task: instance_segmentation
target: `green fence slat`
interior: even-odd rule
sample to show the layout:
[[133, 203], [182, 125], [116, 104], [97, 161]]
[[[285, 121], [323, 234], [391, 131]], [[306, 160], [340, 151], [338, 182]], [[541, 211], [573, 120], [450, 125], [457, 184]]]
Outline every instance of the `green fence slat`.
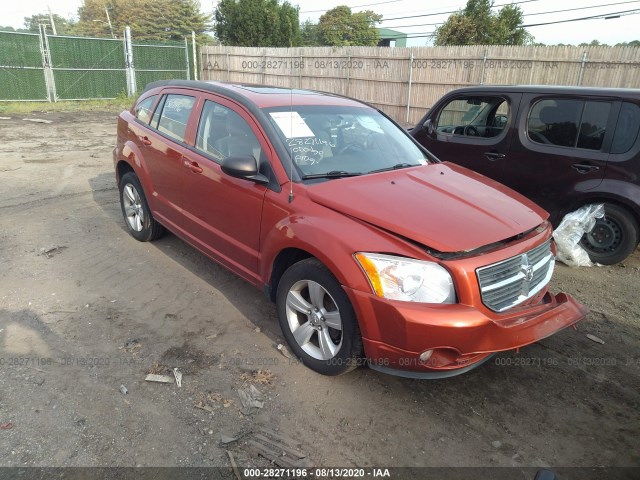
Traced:
[[101, 39], [74, 37], [48, 36], [48, 42], [50, 47], [52, 66], [53, 68], [120, 69], [125, 69], [124, 50], [123, 40]]
[[47, 92], [43, 69], [30, 69], [0, 68], [0, 84], [3, 88], [0, 88], [0, 101], [23, 100], [47, 100]]
[[42, 55], [40, 49], [39, 35], [35, 34], [26, 34], [10, 32], [0, 32], [0, 66], [28, 67], [37, 67], [42, 68]]
[[182, 78], [184, 78], [186, 67], [186, 60], [184, 46], [178, 47], [166, 47], [139, 45], [133, 44], [132, 48], [133, 50], [134, 65], [136, 69], [153, 70], [183, 70]]
[[56, 86], [56, 92], [58, 99], [84, 99], [107, 98], [114, 98], [127, 92], [126, 77], [125, 71], [82, 71], [54, 70], [54, 78]]

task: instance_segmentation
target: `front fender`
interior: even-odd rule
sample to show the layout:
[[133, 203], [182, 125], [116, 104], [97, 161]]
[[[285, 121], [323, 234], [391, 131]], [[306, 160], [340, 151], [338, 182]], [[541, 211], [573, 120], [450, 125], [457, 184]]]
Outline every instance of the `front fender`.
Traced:
[[266, 284], [270, 283], [275, 260], [279, 253], [288, 248], [293, 248], [305, 251], [317, 258], [329, 269], [343, 286], [366, 292], [372, 292], [368, 280], [353, 257], [354, 253], [361, 251], [396, 254], [416, 258], [427, 258], [425, 252], [417, 247], [391, 234], [353, 218], [317, 204], [300, 194], [293, 202], [306, 203], [298, 206], [297, 211], [307, 212], [302, 216], [293, 211], [288, 203], [283, 204], [273, 201], [272, 197], [278, 195], [272, 192], [266, 197], [263, 213], [263, 230], [259, 271], [262, 281]]

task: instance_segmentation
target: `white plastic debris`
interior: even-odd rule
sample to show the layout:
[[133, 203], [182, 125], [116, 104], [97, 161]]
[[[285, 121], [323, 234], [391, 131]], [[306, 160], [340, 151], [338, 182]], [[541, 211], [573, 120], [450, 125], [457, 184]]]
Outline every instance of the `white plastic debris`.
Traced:
[[175, 378], [176, 383], [178, 387], [182, 387], [182, 379], [183, 375], [181, 371], [177, 368], [174, 368], [173, 371]]
[[28, 121], [36, 123], [37, 123], [49, 124], [53, 122], [50, 120], [48, 120], [36, 118], [24, 118], [23, 121]]
[[123, 395], [127, 395], [128, 394], [128, 390], [124, 385], [120, 385], [119, 389], [120, 391]]
[[590, 233], [593, 229], [597, 219], [603, 218], [605, 213], [603, 204], [591, 204], [581, 207], [574, 211], [567, 214], [553, 234], [557, 247], [557, 259], [569, 266], [575, 267], [586, 266], [594, 266], [589, 257], [585, 249], [580, 245], [580, 241], [586, 233]]
[[278, 344], [277, 347], [277, 348], [284, 357], [290, 359], [291, 357], [286, 347], [282, 344]]
[[164, 375], [153, 374], [149, 374], [145, 377], [145, 381], [161, 383], [174, 383], [174, 378], [170, 376]]
[[586, 334], [586, 337], [594, 342], [601, 344], [605, 344], [605, 341], [598, 337], [594, 335], [590, 334]]
[[241, 411], [244, 415], [249, 415], [253, 413], [258, 409], [264, 408], [264, 398], [260, 391], [253, 385], [250, 385], [249, 388], [239, 389], [238, 392], [243, 408]]

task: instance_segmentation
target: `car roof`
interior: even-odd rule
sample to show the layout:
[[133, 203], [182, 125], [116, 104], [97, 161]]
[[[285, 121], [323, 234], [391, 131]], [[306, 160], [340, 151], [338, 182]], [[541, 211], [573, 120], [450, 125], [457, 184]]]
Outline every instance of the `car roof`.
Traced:
[[536, 85], [481, 85], [473, 87], [467, 87], [455, 90], [456, 93], [463, 93], [467, 92], [480, 93], [523, 93], [546, 94], [576, 95], [581, 96], [608, 96], [623, 97], [640, 98], [640, 89], [624, 88], [610, 88], [596, 87], [574, 86], [558, 86]]
[[149, 83], [144, 91], [161, 87], [169, 87], [195, 89], [224, 95], [244, 104], [249, 103], [258, 108], [263, 108], [296, 105], [323, 105], [374, 108], [366, 104], [350, 98], [330, 93], [310, 90], [294, 89], [273, 86], [233, 83], [214, 81], [170, 80]]

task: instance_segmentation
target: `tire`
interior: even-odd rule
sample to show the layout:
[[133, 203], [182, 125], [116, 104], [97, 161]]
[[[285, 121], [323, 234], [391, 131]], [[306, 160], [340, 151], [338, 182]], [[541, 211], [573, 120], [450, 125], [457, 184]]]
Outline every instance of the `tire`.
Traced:
[[279, 322], [284, 336], [293, 353], [309, 368], [321, 374], [333, 376], [347, 373], [358, 366], [363, 353], [362, 339], [356, 317], [348, 297], [339, 282], [325, 266], [315, 258], [300, 261], [287, 269], [279, 282], [276, 299]]
[[605, 203], [605, 217], [597, 220], [593, 230], [582, 237], [581, 244], [585, 249], [593, 262], [605, 265], [612, 265], [621, 262], [631, 254], [637, 248], [639, 237], [638, 223], [631, 213], [624, 208], [610, 203]]
[[122, 176], [119, 184], [120, 200], [121, 207], [126, 226], [130, 234], [139, 241], [152, 241], [163, 235], [164, 231], [164, 227], [155, 220], [152, 215], [145, 197], [142, 187], [138, 178], [133, 172], [129, 172]]

